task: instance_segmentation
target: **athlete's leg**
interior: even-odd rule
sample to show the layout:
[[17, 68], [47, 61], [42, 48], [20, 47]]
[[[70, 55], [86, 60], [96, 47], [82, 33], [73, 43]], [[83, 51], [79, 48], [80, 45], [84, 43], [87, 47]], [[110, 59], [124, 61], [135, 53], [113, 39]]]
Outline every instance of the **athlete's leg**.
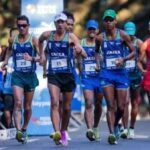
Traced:
[[149, 102], [149, 114], [150, 112], [150, 91], [146, 91], [147, 93], [148, 98]]
[[51, 99], [51, 118], [54, 130], [60, 132], [60, 122], [59, 107], [59, 102], [60, 88], [57, 86], [49, 83], [48, 86], [49, 91]]
[[83, 92], [85, 100], [85, 110], [84, 115], [86, 123], [88, 129], [92, 129], [93, 127], [94, 119], [93, 108], [94, 96], [94, 92], [91, 90], [84, 90]]
[[21, 130], [21, 119], [22, 113], [21, 115], [22, 111], [22, 99], [24, 95], [24, 91], [23, 88], [17, 86], [13, 86], [14, 101], [14, 109], [13, 113], [15, 126], [17, 130]]
[[113, 134], [114, 130], [115, 113], [115, 100], [114, 95], [115, 95], [114, 91], [115, 93], [114, 88], [114, 86], [110, 85], [111, 86], [107, 86], [103, 88], [104, 94], [105, 100], [106, 98], [107, 108], [107, 121], [110, 134]]
[[30, 120], [32, 114], [32, 110], [31, 105], [32, 107], [32, 101], [34, 93], [34, 91], [30, 91], [32, 92], [25, 92], [24, 97], [24, 120], [23, 124], [22, 129], [27, 129], [28, 124]]
[[127, 89], [118, 89], [116, 90], [117, 94], [116, 96], [118, 97], [116, 97], [117, 101], [117, 111], [116, 113], [115, 124], [113, 125], [117, 126], [119, 122], [119, 121], [123, 116], [125, 108], [127, 101]]
[[90, 141], [94, 141], [95, 139], [93, 128], [94, 122], [94, 114], [93, 109], [94, 105], [93, 107], [94, 99], [94, 92], [93, 90], [85, 89], [84, 88], [83, 95], [84, 93], [85, 105], [85, 110], [84, 115], [87, 127], [88, 131], [87, 129], [86, 135], [87, 137]]
[[63, 107], [63, 95], [61, 91], [59, 98], [59, 109], [60, 121], [61, 123], [62, 119]]
[[12, 122], [12, 117], [14, 104], [14, 100], [12, 95], [10, 94], [4, 94], [4, 105], [5, 103], [4, 115], [6, 119], [6, 128], [11, 128]]
[[63, 107], [62, 111], [63, 109], [62, 116], [62, 121], [61, 130], [63, 131], [67, 131], [68, 126], [71, 113], [71, 102], [74, 92], [65, 92], [64, 95], [63, 103]]
[[102, 112], [102, 104], [103, 94], [102, 93], [98, 93], [98, 91], [96, 91], [95, 96], [95, 101], [93, 102], [95, 102], [94, 106], [95, 104], [94, 113], [94, 122], [93, 131], [95, 136], [95, 140], [98, 141], [100, 140], [100, 136], [99, 125], [98, 127], [101, 116]]
[[122, 118], [123, 127], [126, 128], [128, 128], [128, 124], [129, 114], [129, 107], [130, 95], [130, 91], [128, 88], [127, 93], [127, 99], [124, 111], [124, 114]]
[[140, 89], [139, 88], [135, 90], [131, 90], [131, 107], [132, 105], [131, 110], [131, 115], [130, 128], [134, 128], [136, 120], [137, 115], [139, 110], [139, 105], [141, 101]]
[[99, 123], [100, 118], [102, 113], [102, 104], [103, 94], [101, 93], [99, 93], [95, 95], [95, 103], [94, 116], [94, 128], [97, 128]]

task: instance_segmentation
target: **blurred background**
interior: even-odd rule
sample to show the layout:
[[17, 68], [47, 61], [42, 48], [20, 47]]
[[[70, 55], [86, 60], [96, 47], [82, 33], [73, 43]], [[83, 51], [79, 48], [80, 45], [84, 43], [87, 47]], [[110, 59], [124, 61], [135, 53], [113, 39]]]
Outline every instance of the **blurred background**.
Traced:
[[[102, 28], [102, 17], [105, 10], [109, 8], [116, 10], [117, 13], [118, 27], [123, 28], [124, 23], [127, 21], [132, 21], [136, 24], [137, 28], [137, 32], [136, 34], [140, 39], [145, 40], [149, 36], [148, 25], [150, 18], [150, 0], [63, 0], [65, 1], [59, 0], [0, 0], [0, 43], [3, 47], [8, 46], [8, 42], [9, 34], [10, 29], [15, 27], [15, 23], [16, 17], [22, 13], [28, 16], [30, 21], [30, 30], [32, 27], [35, 31], [39, 32], [40, 27], [45, 30], [51, 30], [51, 23], [54, 21], [52, 15], [54, 15], [63, 9], [69, 11], [73, 13], [75, 18], [75, 23], [74, 32], [80, 39], [86, 35], [85, 26], [86, 22], [90, 19], [94, 19], [98, 21], [100, 25], [100, 31]], [[36, 92], [34, 96], [32, 105], [33, 109], [33, 114], [30, 123], [29, 127], [29, 131], [30, 135], [44, 135], [48, 133], [52, 132], [53, 128], [49, 115], [50, 111], [49, 106], [50, 106], [48, 89], [47, 88], [47, 80], [43, 78], [42, 67], [38, 66], [37, 68], [37, 72], [40, 83], [40, 86], [37, 87]], [[72, 102], [72, 108], [73, 112], [71, 116], [70, 124], [71, 128], [78, 128], [82, 125], [83, 119], [83, 115], [84, 109], [85, 104], [84, 103], [83, 97], [81, 89], [80, 79], [78, 75], [77, 87]], [[147, 96], [144, 91], [141, 91], [142, 98], [142, 102], [140, 106], [140, 111], [138, 117], [138, 119], [150, 117], [148, 110], [149, 110], [149, 105]], [[43, 1], [46, 2], [45, 5], [41, 5]], [[104, 118], [106, 113], [105, 109], [104, 114], [102, 118]], [[106, 108], [106, 104], [104, 104], [104, 108]], [[11, 138], [9, 137], [2, 137], [5, 138]]]
[[[102, 26], [101, 20], [104, 10], [108, 8], [112, 8], [116, 10], [118, 13], [117, 20], [118, 18], [118, 26], [122, 28], [123, 25], [125, 21], [130, 21], [128, 20], [135, 22], [137, 26], [137, 36], [143, 40], [145, 40], [148, 36], [148, 23], [150, 19], [150, 1], [148, 0], [64, 0], [64, 9], [70, 11], [74, 14], [75, 18], [75, 28], [74, 30], [75, 34], [79, 37], [83, 37], [85, 34], [85, 24], [87, 20], [92, 18], [98, 20], [100, 24], [100, 29]], [[9, 28], [11, 27], [15, 27], [15, 19], [21, 12], [21, 0], [0, 0], [0, 45], [6, 45], [8, 44]]]

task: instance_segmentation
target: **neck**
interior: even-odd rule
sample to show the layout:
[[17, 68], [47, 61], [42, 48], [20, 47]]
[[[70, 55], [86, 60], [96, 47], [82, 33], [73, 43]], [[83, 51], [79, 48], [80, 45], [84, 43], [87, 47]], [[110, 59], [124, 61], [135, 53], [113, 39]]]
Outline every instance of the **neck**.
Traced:
[[88, 37], [87, 40], [87, 42], [92, 43], [96, 42], [95, 41], [95, 37]]
[[135, 37], [136, 36], [130, 36], [131, 41], [134, 41]]
[[61, 32], [56, 30], [55, 36], [55, 40], [59, 40], [63, 39], [65, 32], [66, 31], [61, 31]]
[[59, 36], [64, 35], [65, 31], [63, 30], [56, 30], [56, 34]]
[[18, 37], [19, 41], [22, 42], [26, 41], [27, 38], [29, 34], [19, 34]]
[[106, 30], [107, 35], [112, 36], [114, 36], [116, 32], [116, 28], [110, 30]]

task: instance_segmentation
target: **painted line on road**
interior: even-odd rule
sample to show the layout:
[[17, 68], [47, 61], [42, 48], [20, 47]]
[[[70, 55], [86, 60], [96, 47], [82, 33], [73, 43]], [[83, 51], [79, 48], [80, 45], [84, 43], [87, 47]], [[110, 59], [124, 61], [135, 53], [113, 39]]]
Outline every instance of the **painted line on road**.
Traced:
[[29, 143], [32, 142], [39, 141], [39, 139], [29, 139], [28, 141]]
[[7, 148], [9, 147], [4, 147], [0, 148], [0, 150], [2, 150]]
[[140, 139], [146, 139], [150, 137], [147, 135], [135, 135], [135, 138]]

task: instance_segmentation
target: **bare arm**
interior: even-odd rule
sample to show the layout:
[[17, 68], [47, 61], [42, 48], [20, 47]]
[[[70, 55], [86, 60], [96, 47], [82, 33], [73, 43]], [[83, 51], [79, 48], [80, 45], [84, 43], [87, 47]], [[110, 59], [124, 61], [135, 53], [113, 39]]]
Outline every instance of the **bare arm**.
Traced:
[[128, 60], [132, 59], [135, 55], [135, 49], [131, 41], [129, 36], [122, 30], [119, 32], [121, 33], [121, 37], [126, 46], [130, 49], [131, 52], [125, 57], [119, 58], [117, 59], [116, 64], [118, 66], [123, 66], [124, 63]]
[[37, 56], [32, 58], [32, 62], [33, 61], [39, 62], [40, 60], [39, 54], [39, 50], [38, 39], [34, 37], [33, 37], [32, 41], [36, 51], [37, 51], [38, 55]]
[[87, 57], [87, 55], [85, 51], [80, 44], [80, 43], [77, 37], [72, 33], [69, 34], [70, 39], [69, 37], [69, 41], [70, 45], [72, 42], [74, 45], [74, 49], [77, 55], [82, 55], [83, 57]]
[[38, 39], [34, 37], [32, 39], [32, 43], [35, 51], [37, 51], [38, 55], [34, 57], [29, 55], [28, 53], [24, 53], [24, 59], [29, 61], [38, 62], [40, 61], [39, 52], [38, 43]]
[[43, 66], [43, 78], [46, 78], [47, 76], [47, 63], [48, 55], [46, 50], [46, 48], [44, 52], [45, 56], [45, 60]]
[[100, 54], [100, 47], [102, 40], [102, 36], [100, 35], [99, 34], [96, 38], [95, 44], [96, 42], [95, 48], [95, 52], [96, 66], [96, 71], [99, 71], [100, 69], [100, 63], [101, 59]]
[[142, 45], [140, 49], [140, 52], [138, 62], [137, 64], [142, 73], [145, 73], [146, 71], [143, 67], [143, 63], [142, 63], [144, 58], [146, 54], [147, 45], [147, 41], [145, 41]]
[[40, 62], [40, 64], [44, 64], [45, 62], [44, 63], [45, 59], [44, 48], [44, 42], [46, 39], [47, 41], [50, 35], [50, 31], [45, 31], [47, 32], [44, 32], [40, 35], [38, 44], [39, 48]]
[[6, 53], [4, 61], [1, 67], [4, 71], [5, 67], [8, 63], [8, 61], [9, 59], [12, 54], [12, 47], [13, 39], [11, 37], [9, 40], [9, 45], [6, 51]]
[[129, 36], [123, 31], [121, 31], [121, 36], [125, 43], [128, 48], [130, 49], [131, 53], [124, 58], [123, 57], [123, 61], [126, 61], [132, 59], [135, 55], [135, 49], [131, 41]]

